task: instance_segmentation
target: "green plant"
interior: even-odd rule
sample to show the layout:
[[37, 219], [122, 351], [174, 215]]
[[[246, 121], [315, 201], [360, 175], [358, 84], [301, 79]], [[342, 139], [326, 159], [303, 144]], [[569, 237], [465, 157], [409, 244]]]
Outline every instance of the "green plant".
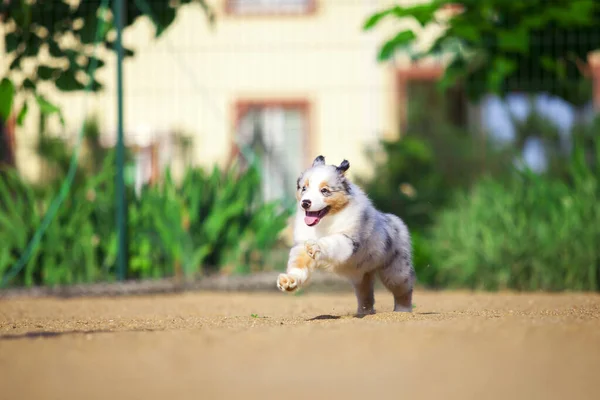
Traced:
[[[404, 29], [384, 42], [379, 54], [379, 60], [393, 59], [398, 50], [408, 52], [414, 60], [430, 56], [449, 56], [449, 63], [441, 83], [442, 87], [449, 87], [460, 81], [464, 83], [469, 97], [474, 101], [491, 92], [502, 94], [514, 91], [527, 92], [549, 92], [577, 105], [581, 105], [588, 101], [591, 88], [588, 71], [585, 66], [589, 53], [600, 48], [600, 37], [597, 33], [597, 27], [600, 23], [600, 2], [596, 0], [555, 0], [550, 3], [543, 0], [530, 0], [523, 2], [500, 0], [465, 0], [458, 2], [451, 0], [433, 0], [409, 6], [395, 5], [370, 15], [363, 28], [371, 29], [389, 18], [408, 19], [418, 23], [410, 27], [403, 24]], [[432, 24], [443, 28], [440, 34], [429, 46], [421, 47], [419, 31]], [[453, 13], [441, 14], [444, 9]]]
[[[564, 181], [549, 175], [538, 175], [528, 171], [515, 171], [514, 177], [505, 183], [486, 177], [470, 191], [459, 195], [453, 206], [441, 212], [430, 236], [432, 264], [435, 274], [432, 284], [444, 287], [467, 287], [477, 289], [493, 290], [509, 288], [521, 290], [598, 290], [600, 283], [600, 204], [597, 199], [600, 194], [600, 167], [589, 165], [585, 158], [585, 148], [577, 144], [569, 165], [569, 181]], [[595, 144], [595, 159], [600, 159], [600, 144]]]
[[[35, 191], [38, 195], [45, 195], [49, 192], [55, 193], [66, 178], [75, 150], [65, 141], [58, 137], [47, 136], [42, 134], [36, 147], [36, 153], [43, 164], [41, 184], [33, 186]], [[75, 170], [72, 187], [77, 188], [85, 185], [90, 176], [95, 176], [107, 169], [105, 165], [107, 158], [112, 157], [113, 150], [105, 148], [100, 143], [99, 125], [96, 116], [85, 119], [82, 135], [81, 150]], [[130, 163], [133, 158], [132, 152], [126, 148], [125, 153], [126, 163]]]
[[[106, 248], [105, 234], [110, 228], [108, 221], [112, 219], [111, 210], [97, 206], [98, 197], [109, 195], [105, 185], [110, 182], [108, 171], [91, 179], [83, 186], [77, 188], [69, 194], [55, 218], [50, 224], [39, 245], [33, 252], [25, 267], [15, 278], [17, 284], [28, 286], [36, 284], [52, 285], [62, 283], [89, 282], [108, 279], [111, 271], [104, 258], [109, 254]], [[56, 194], [49, 190], [38, 197], [32, 186], [22, 181], [14, 170], [8, 170], [0, 182], [0, 240], [3, 244], [0, 250], [0, 276], [4, 277], [9, 268], [20, 258], [41, 222], [42, 218]], [[105, 197], [102, 202], [109, 203]]]
[[378, 208], [385, 212], [390, 212], [403, 218], [412, 231], [422, 232], [433, 223], [435, 212], [446, 205], [455, 191], [470, 187], [481, 176], [487, 174], [501, 175], [510, 165], [512, 153], [511, 149], [501, 150], [494, 148], [493, 144], [486, 144], [470, 131], [454, 124], [449, 121], [443, 104], [433, 109], [424, 106], [420, 99], [412, 99], [416, 105], [409, 116], [407, 126], [401, 136], [394, 140], [381, 140], [376, 147], [367, 150], [367, 158], [378, 160], [374, 166], [375, 175], [371, 178], [358, 177], [357, 181], [365, 190]]
[[6, 122], [10, 115], [14, 94], [14, 87], [11, 81], [4, 79], [0, 83], [0, 166], [10, 165], [14, 163], [13, 155], [10, 149], [9, 135], [7, 129]]
[[[201, 169], [188, 169], [181, 183], [177, 185], [167, 172], [165, 179], [158, 185], [144, 187], [138, 197], [131, 187], [127, 187], [129, 224], [129, 269], [126, 276], [131, 279], [173, 276], [192, 277], [206, 271], [229, 268], [236, 272], [247, 272], [265, 267], [271, 249], [278, 244], [280, 232], [285, 226], [291, 210], [280, 206], [277, 202], [265, 203], [260, 200], [260, 175], [253, 165], [243, 171], [235, 166], [225, 171], [214, 168], [210, 175]], [[114, 154], [111, 150], [106, 157], [97, 175], [89, 176], [78, 185], [74, 185], [64, 204], [44, 235], [25, 268], [14, 278], [12, 284], [30, 286], [36, 284], [50, 285], [113, 280], [117, 250], [114, 226], [115, 167]], [[0, 249], [0, 276], [4, 276], [22, 253], [34, 234], [50, 202], [54, 198], [56, 189], [35, 192], [32, 186], [22, 181], [14, 171], [10, 171], [7, 179], [0, 180], [0, 239], [3, 245]]]
[[[23, 96], [20, 106], [18, 122], [22, 122], [28, 110], [28, 101], [37, 103], [43, 117], [55, 114], [63, 121], [61, 109], [49, 101], [37, 87], [42, 82], [50, 83], [62, 92], [84, 91], [88, 84], [91, 91], [101, 90], [103, 86], [98, 80], [95, 72], [104, 66], [103, 54], [116, 49], [116, 26], [114, 22], [114, 1], [89, 0], [76, 2], [57, 0], [50, 1], [38, 0], [11, 0], [0, 2], [0, 20], [3, 24], [5, 52], [10, 63], [6, 76], [16, 88], [17, 92]], [[203, 9], [210, 23], [214, 22], [214, 13], [203, 0], [190, 0], [168, 1], [144, 1], [145, 7], [138, 7], [138, 2], [124, 1], [125, 8], [123, 25], [126, 30], [141, 17], [148, 16], [155, 24], [155, 36], [159, 37], [175, 20], [181, 6], [195, 3]], [[135, 53], [129, 49], [124, 49], [124, 56], [131, 56]], [[96, 52], [93, 46], [96, 42], [104, 52]], [[45, 57], [40, 57], [40, 52], [47, 50]], [[4, 106], [3, 98], [0, 92], [0, 103]], [[89, 68], [93, 64], [97, 68]]]
[[378, 209], [400, 216], [410, 229], [413, 243], [413, 262], [420, 282], [431, 282], [435, 275], [435, 271], [431, 266], [431, 246], [426, 233], [428, 228], [435, 223], [435, 214], [447, 205], [456, 191], [468, 188], [482, 176], [489, 173], [499, 177], [508, 167], [511, 151], [499, 151], [486, 144], [487, 152], [481, 152], [482, 142], [468, 131], [449, 122], [443, 106], [431, 109], [425, 107], [416, 99], [417, 106], [411, 111], [406, 131], [398, 139], [389, 141], [385, 140], [381, 141], [378, 147], [368, 150], [368, 157], [379, 161], [374, 165], [375, 176], [370, 179], [360, 177], [356, 180], [365, 190]]

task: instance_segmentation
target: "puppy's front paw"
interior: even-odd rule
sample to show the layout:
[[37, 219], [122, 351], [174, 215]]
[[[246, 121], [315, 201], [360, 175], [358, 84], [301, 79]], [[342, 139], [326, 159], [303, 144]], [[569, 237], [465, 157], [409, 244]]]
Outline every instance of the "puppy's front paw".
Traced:
[[312, 259], [317, 260], [320, 258], [321, 253], [321, 249], [317, 241], [315, 240], [309, 240], [305, 242], [305, 249], [307, 253]]
[[283, 274], [279, 274], [277, 281], [277, 286], [280, 291], [286, 292], [290, 292], [294, 291], [299, 288], [298, 287], [298, 279], [290, 275], [282, 273]]

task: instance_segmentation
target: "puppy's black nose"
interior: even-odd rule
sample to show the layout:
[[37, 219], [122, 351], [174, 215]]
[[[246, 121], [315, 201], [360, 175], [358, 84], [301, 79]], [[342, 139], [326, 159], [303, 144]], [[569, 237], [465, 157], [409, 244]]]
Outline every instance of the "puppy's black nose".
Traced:
[[302, 208], [306, 209], [305, 210], [311, 207], [311, 201], [309, 200], [302, 200], [301, 204]]

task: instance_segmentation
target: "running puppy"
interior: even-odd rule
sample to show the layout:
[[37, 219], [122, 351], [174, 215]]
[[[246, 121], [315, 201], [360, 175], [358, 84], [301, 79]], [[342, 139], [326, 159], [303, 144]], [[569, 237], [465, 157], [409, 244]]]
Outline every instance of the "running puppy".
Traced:
[[348, 180], [345, 175], [350, 163], [345, 159], [339, 166], [326, 165], [324, 156], [318, 156], [310, 167], [301, 174], [297, 181], [297, 194], [298, 206], [295, 219], [294, 234], [295, 245], [290, 251], [286, 273], [279, 274], [276, 287], [285, 292], [292, 292], [308, 282], [314, 268], [322, 268], [348, 278], [353, 284], [358, 304], [358, 314], [374, 314], [374, 281], [376, 273], [384, 285], [394, 295], [394, 311], [412, 312], [412, 294], [416, 275], [412, 264], [411, 239], [407, 227], [399, 217], [378, 211], [360, 188]]

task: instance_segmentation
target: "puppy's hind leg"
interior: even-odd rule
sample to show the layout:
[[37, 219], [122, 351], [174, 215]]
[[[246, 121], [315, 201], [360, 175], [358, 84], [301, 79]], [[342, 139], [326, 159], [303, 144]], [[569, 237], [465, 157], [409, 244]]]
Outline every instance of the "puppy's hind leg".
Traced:
[[373, 314], [375, 313], [374, 304], [374, 289], [375, 271], [370, 271], [363, 275], [362, 279], [353, 282], [353, 284], [358, 305], [357, 312], [358, 315]]
[[383, 284], [394, 296], [394, 312], [412, 312], [412, 296], [414, 284], [416, 277], [414, 269], [410, 263], [400, 257], [396, 257], [391, 263], [385, 265], [378, 270], [378, 274]]

